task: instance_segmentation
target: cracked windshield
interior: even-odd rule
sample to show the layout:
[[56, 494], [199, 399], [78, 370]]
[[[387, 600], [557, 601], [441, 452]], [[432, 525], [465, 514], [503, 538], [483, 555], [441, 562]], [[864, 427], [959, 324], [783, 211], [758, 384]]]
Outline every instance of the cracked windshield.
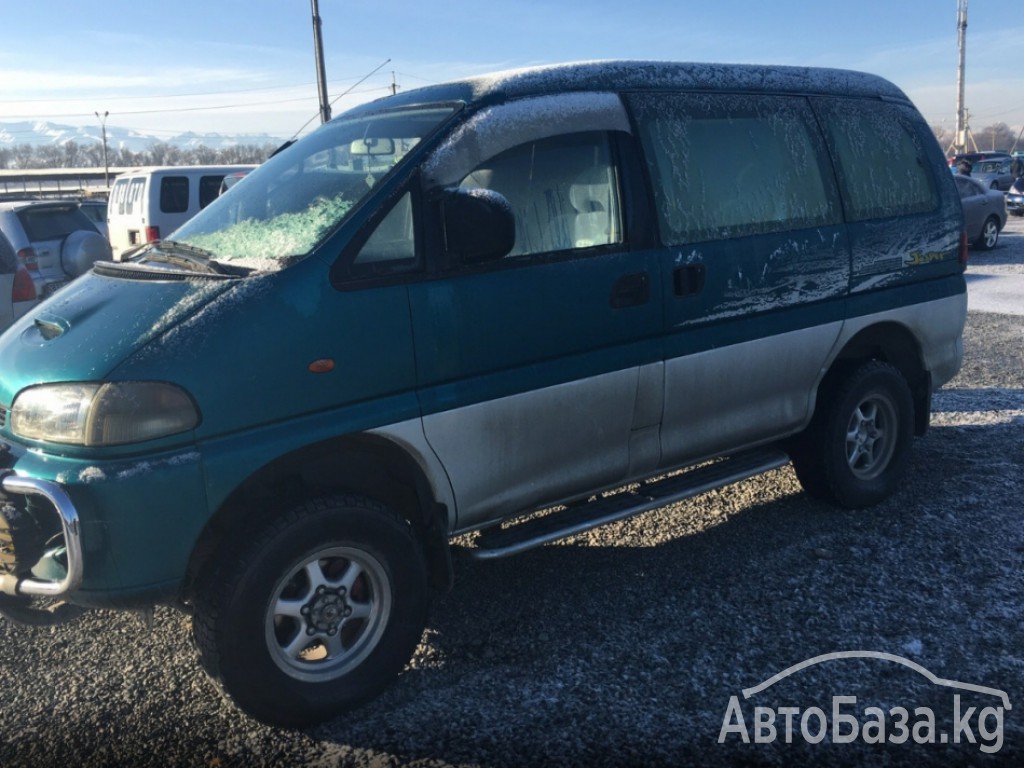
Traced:
[[218, 261], [262, 271], [277, 269], [296, 257], [307, 255], [333, 232], [346, 216], [422, 138], [453, 113], [455, 108], [445, 107], [383, 113], [330, 122], [315, 134], [315, 138], [283, 150], [175, 232], [172, 239], [207, 251]]

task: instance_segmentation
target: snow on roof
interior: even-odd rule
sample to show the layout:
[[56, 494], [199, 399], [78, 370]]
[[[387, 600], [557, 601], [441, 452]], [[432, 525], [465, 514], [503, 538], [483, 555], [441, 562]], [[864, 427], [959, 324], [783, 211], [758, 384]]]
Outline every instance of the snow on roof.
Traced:
[[818, 93], [894, 99], [906, 102], [910, 101], [901, 89], [882, 77], [857, 71], [824, 68], [768, 65], [613, 60], [568, 63], [509, 70], [403, 92], [376, 102], [412, 104], [450, 99], [487, 100], [574, 91], [608, 91], [672, 89], [706, 91], [722, 90], [785, 93]]
[[847, 70], [805, 67], [712, 63], [684, 63], [622, 60], [582, 62], [518, 69], [472, 78], [467, 81], [478, 97], [499, 91], [510, 96], [553, 90], [627, 89], [746, 90], [778, 92], [810, 92], [851, 94], [863, 96], [884, 96], [906, 100], [905, 93], [888, 81], [875, 75]]

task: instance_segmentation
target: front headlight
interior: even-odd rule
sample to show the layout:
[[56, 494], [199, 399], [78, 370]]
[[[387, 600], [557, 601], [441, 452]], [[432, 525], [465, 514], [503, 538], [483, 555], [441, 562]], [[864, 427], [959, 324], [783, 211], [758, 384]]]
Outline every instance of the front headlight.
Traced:
[[15, 435], [28, 439], [89, 446], [103, 446], [133, 443], [167, 436], [190, 430], [198, 424], [198, 413], [190, 397], [182, 390], [174, 385], [158, 382], [111, 382], [107, 383], [69, 383], [40, 385], [23, 390], [15, 399], [10, 414], [10, 426]]

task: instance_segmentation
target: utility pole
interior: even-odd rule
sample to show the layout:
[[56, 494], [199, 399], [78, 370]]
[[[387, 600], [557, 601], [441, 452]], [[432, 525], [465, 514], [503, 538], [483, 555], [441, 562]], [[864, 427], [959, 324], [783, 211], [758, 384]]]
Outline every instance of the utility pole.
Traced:
[[105, 187], [109, 190], [110, 185], [109, 180], [109, 168], [107, 150], [107, 138], [105, 126], [106, 120], [110, 111], [104, 111], [102, 118], [97, 111], [94, 113], [101, 124], [102, 136], [102, 148], [105, 173], [104, 179], [105, 183]]
[[318, 0], [311, 0], [314, 41], [314, 49], [316, 62], [321, 124], [331, 120], [331, 107], [328, 99], [323, 50], [321, 26], [322, 26], [318, 8]]
[[958, 14], [957, 19], [959, 59], [957, 79], [956, 132], [954, 143], [956, 152], [962, 152], [966, 149], [968, 129], [967, 116], [965, 105], [965, 68], [966, 46], [967, 14], [968, 0], [958, 0]]

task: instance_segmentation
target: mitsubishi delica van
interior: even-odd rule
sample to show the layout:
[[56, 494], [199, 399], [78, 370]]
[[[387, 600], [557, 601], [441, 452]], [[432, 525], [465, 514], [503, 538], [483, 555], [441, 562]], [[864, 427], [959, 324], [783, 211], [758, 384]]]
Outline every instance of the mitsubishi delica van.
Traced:
[[[122, 262], [104, 262], [23, 317], [0, 338], [0, 611], [13, 621], [56, 624], [90, 608], [145, 608], [167, 602], [190, 612], [201, 664], [242, 709], [264, 721], [295, 726], [329, 718], [375, 694], [403, 669], [423, 633], [431, 592], [451, 585], [450, 538], [472, 532], [470, 554], [483, 559], [507, 556], [791, 463], [808, 496], [853, 509], [878, 503], [898, 488], [913, 441], [929, 424], [931, 394], [957, 372], [962, 359], [966, 247], [959, 201], [942, 152], [907, 96], [887, 81], [854, 71], [616, 61], [527, 69], [409, 91], [351, 109], [269, 160], [181, 227]], [[631, 484], [637, 493], [604, 493]]]

